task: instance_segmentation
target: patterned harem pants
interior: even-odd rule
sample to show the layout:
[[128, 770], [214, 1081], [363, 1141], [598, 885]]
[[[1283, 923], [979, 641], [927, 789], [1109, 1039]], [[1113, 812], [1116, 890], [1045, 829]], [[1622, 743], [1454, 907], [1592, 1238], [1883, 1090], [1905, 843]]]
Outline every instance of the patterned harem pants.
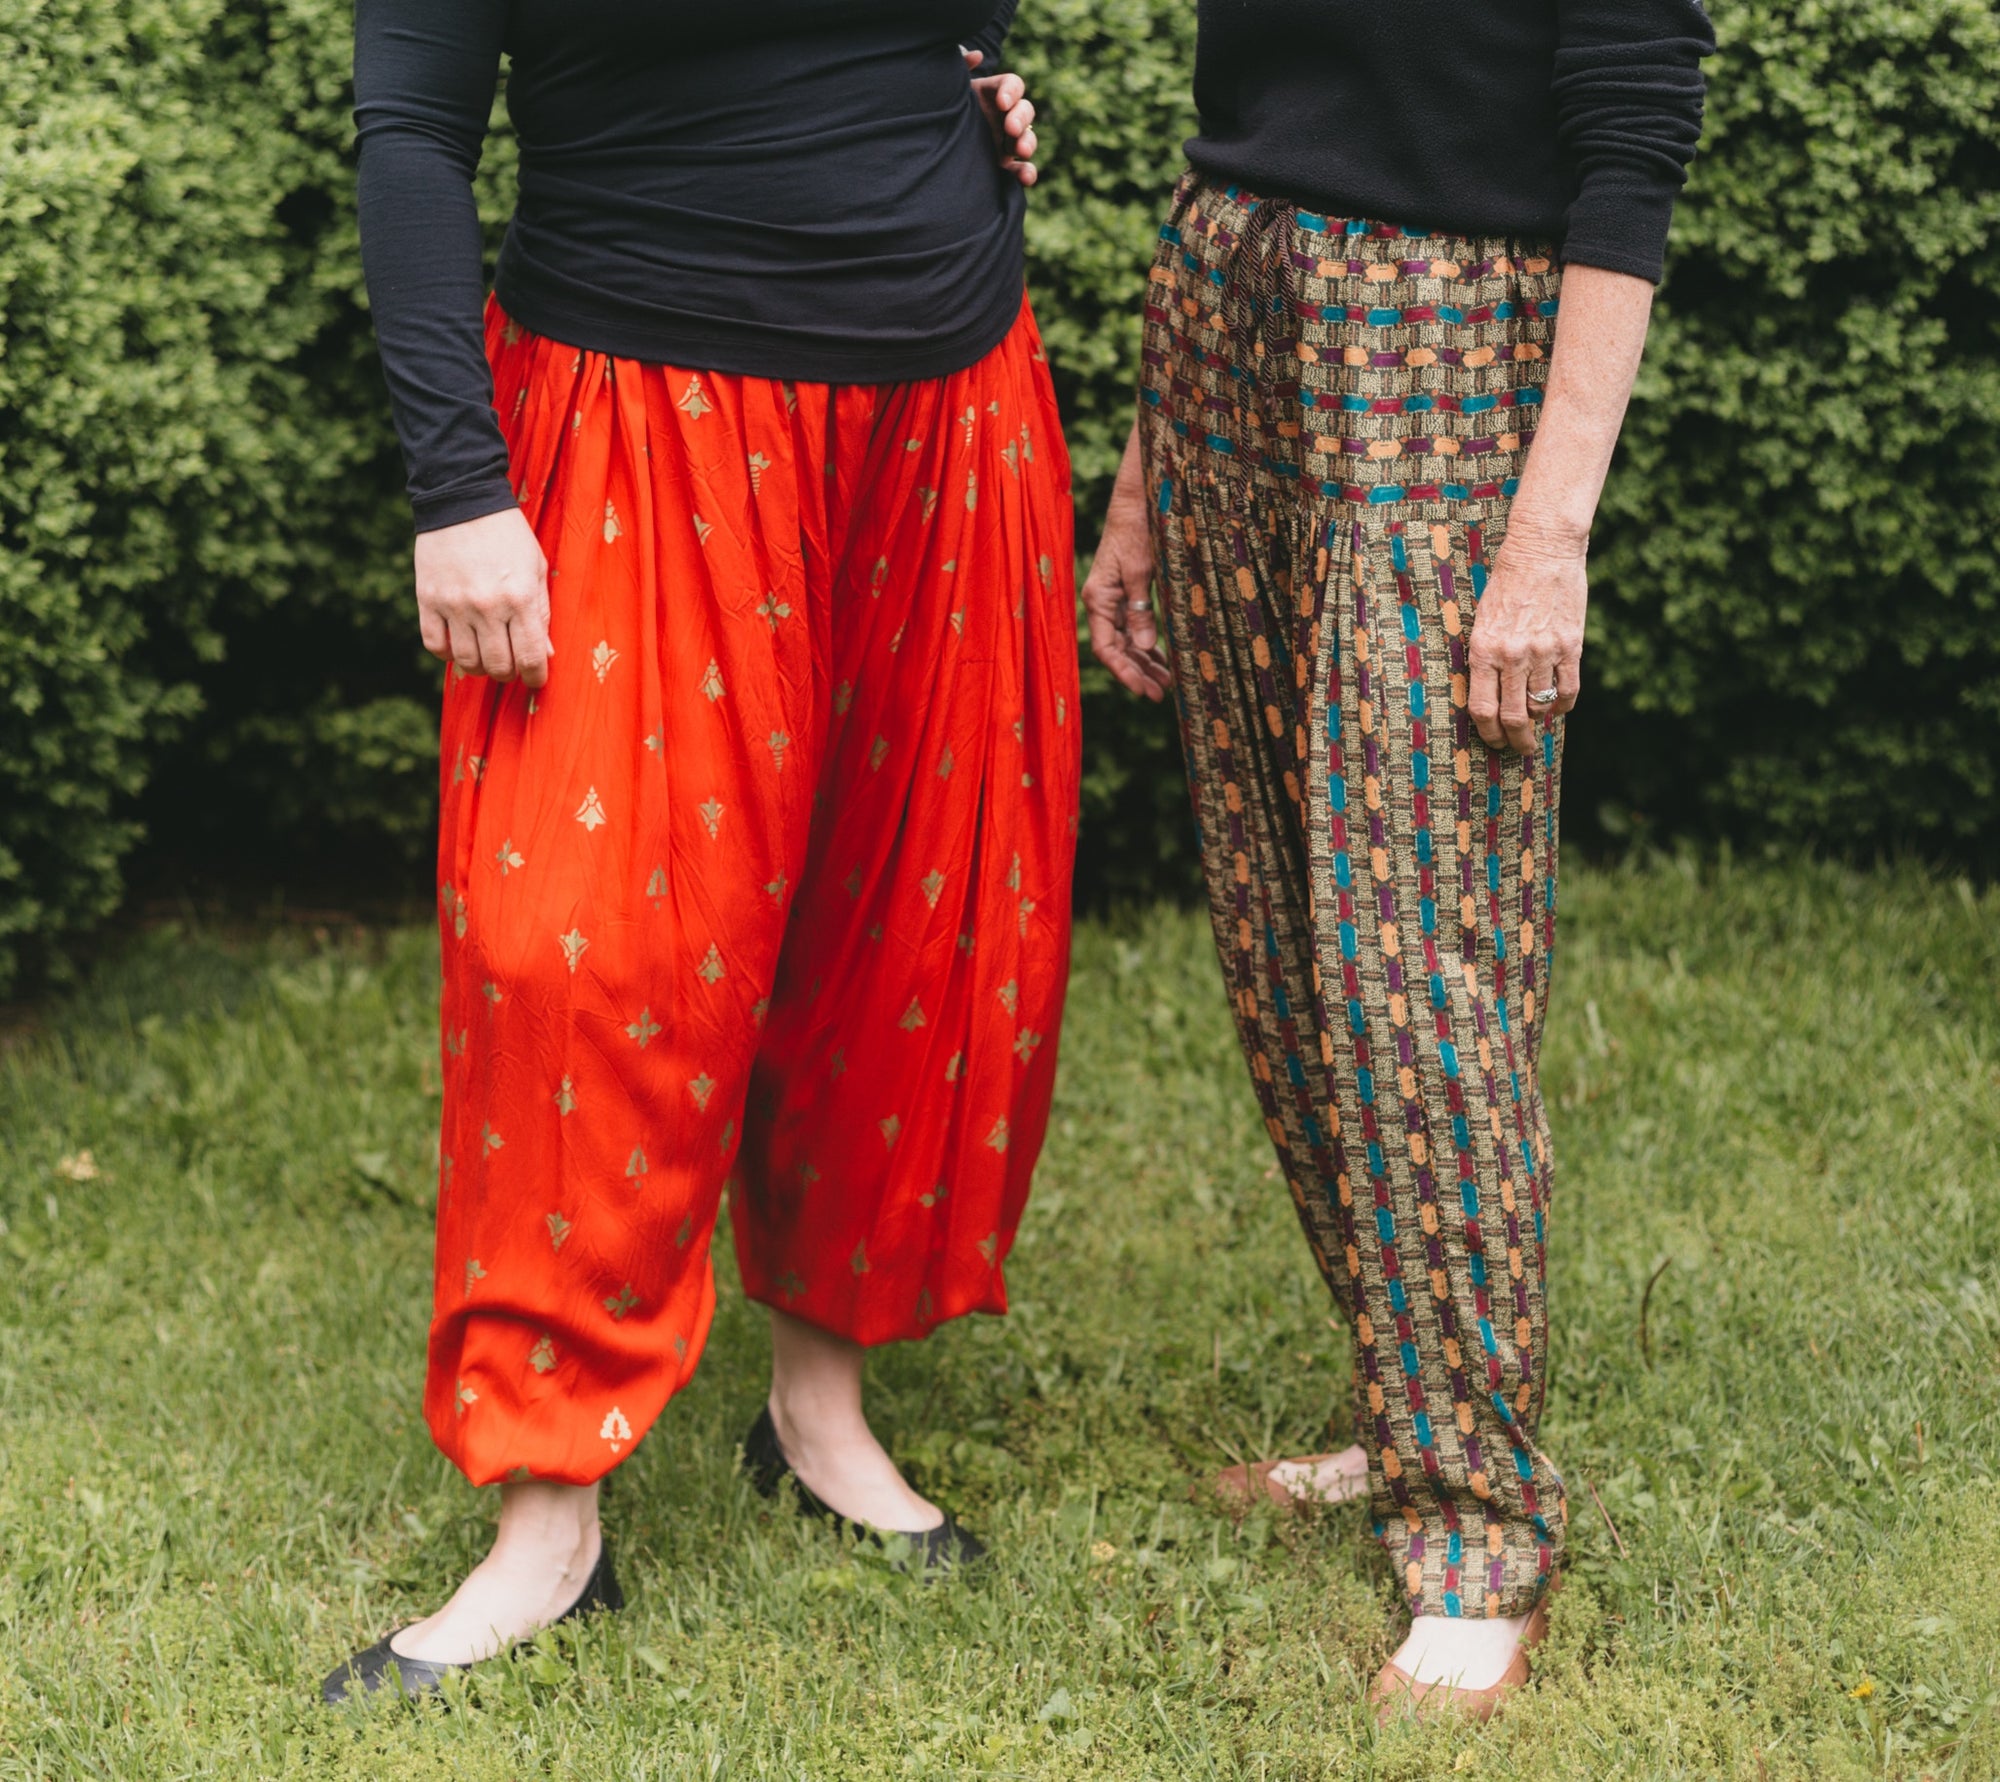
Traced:
[[472, 1480], [593, 1481], [625, 1457], [695, 1368], [715, 1305], [709, 1246], [727, 1182], [746, 1293], [862, 1344], [917, 1337], [966, 1312], [1005, 1309], [1003, 1272], [1047, 1119], [1066, 974], [1078, 768], [1070, 467], [1033, 318], [1025, 308], [1004, 342], [963, 372], [889, 386], [834, 386], [712, 374], [577, 351], [489, 313], [488, 351], [515, 484], [549, 561], [554, 659], [542, 690], [449, 673], [445, 697], [439, 883], [444, 975], [442, 1159], [426, 1417], [439, 1444]]
[[1546, 1377], [1545, 1251], [1550, 1149], [1537, 1073], [1553, 936], [1561, 722], [1546, 726], [1532, 759], [1486, 746], [1468, 716], [1468, 639], [1546, 383], [1560, 275], [1547, 247], [1342, 221], [1188, 178], [1164, 227], [1146, 301], [1141, 433], [1170, 653], [1219, 952], [1256, 1091], [1309, 1243], [1355, 1334], [1357, 1424], [1370, 1455], [1375, 1532], [1398, 1561], [1413, 1613], [1486, 1616], [1524, 1614], [1560, 1561], [1565, 1511], [1562, 1481], [1535, 1441]]

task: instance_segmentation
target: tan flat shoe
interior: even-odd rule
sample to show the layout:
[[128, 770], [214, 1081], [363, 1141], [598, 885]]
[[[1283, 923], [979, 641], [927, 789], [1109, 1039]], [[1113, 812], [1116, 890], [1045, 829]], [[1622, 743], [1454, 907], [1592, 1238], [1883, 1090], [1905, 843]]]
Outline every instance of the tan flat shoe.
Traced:
[[1330, 1453], [1304, 1457], [1278, 1457], [1252, 1464], [1231, 1467], [1214, 1476], [1213, 1487], [1220, 1502], [1239, 1518], [1262, 1500], [1284, 1509], [1296, 1509], [1305, 1504], [1329, 1505], [1344, 1502], [1366, 1494], [1368, 1487], [1367, 1470], [1349, 1476], [1341, 1490], [1299, 1492], [1272, 1477], [1275, 1468], [1289, 1464], [1315, 1468], [1336, 1457]]
[[1378, 1724], [1386, 1726], [1403, 1714], [1421, 1720], [1453, 1714], [1481, 1722], [1491, 1719], [1507, 1698], [1530, 1679], [1531, 1669], [1527, 1652], [1545, 1638], [1547, 1630], [1546, 1598], [1557, 1588], [1554, 1578], [1543, 1598], [1536, 1604], [1523, 1631], [1519, 1647], [1501, 1677], [1490, 1685], [1472, 1690], [1441, 1682], [1419, 1682], [1395, 1663], [1386, 1664], [1372, 1682], [1367, 1699], [1375, 1709]]

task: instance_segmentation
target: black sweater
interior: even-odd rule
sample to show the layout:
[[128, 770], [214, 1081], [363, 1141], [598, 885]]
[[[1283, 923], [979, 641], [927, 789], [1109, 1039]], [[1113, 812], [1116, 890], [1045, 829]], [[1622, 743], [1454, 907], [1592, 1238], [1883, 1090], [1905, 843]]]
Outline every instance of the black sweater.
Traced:
[[1022, 302], [1022, 192], [1000, 167], [957, 46], [981, 49], [993, 74], [1016, 0], [355, 0], [360, 223], [369, 292], [420, 531], [478, 517], [514, 505], [482, 342], [483, 251], [472, 189], [503, 53], [511, 59], [506, 98], [522, 151], [517, 206], [499, 261], [495, 290], [507, 313], [531, 330], [582, 348], [722, 373], [844, 383], [890, 382], [944, 375], [975, 362], [1003, 338]]
[[1497, 235], [1561, 243], [1564, 259], [1658, 280], [1672, 207], [1700, 134], [1704, 85], [1698, 63], [1715, 45], [1699, 0], [1199, 0], [1196, 90], [1201, 132], [1186, 147], [1200, 171], [1258, 194], [1301, 201], [1327, 213], [1463, 235]]

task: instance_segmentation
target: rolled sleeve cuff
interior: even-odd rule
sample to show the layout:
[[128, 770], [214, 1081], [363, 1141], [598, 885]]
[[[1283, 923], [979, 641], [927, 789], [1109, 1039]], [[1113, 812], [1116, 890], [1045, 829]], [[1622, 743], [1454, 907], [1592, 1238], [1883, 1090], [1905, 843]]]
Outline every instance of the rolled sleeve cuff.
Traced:
[[514, 490], [504, 477], [494, 477], [425, 495], [411, 494], [411, 505], [417, 534], [434, 531], [519, 506]]
[[1563, 262], [1590, 265], [1659, 283], [1663, 273], [1666, 243], [1678, 192], [1651, 184], [1600, 178], [1587, 183], [1568, 210], [1562, 252]]

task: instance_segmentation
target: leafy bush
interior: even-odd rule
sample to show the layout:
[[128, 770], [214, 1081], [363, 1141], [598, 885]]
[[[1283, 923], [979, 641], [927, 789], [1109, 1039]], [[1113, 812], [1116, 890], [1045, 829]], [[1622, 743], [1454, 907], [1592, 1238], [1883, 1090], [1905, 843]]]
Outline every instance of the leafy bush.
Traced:
[[[1028, 276], [1063, 411], [1076, 475], [1079, 554], [1085, 565], [1134, 412], [1142, 291], [1159, 223], [1195, 119], [1190, 92], [1195, 9], [1161, 0], [1025, 0], [1010, 40], [1010, 60], [1029, 82], [1043, 139], [1044, 177], [1035, 189], [1028, 222]], [[1177, 729], [1170, 709], [1135, 700], [1094, 662], [1081, 633], [1085, 764], [1078, 867], [1080, 894], [1089, 900], [1192, 893], [1200, 883]]]
[[[346, 0], [17, 0], [0, 23], [0, 798], [0, 984], [116, 907], [121, 866], [143, 827], [187, 853], [256, 835], [293, 849], [373, 837], [420, 855], [432, 811], [431, 680], [407, 614], [407, 519], [360, 287], [348, 163]], [[1909, 843], [1991, 861], [2000, 752], [2000, 601], [1991, 543], [2000, 529], [2000, 281], [2000, 23], [1982, 0], [1738, 0], [1720, 10], [1708, 143], [1685, 207], [1655, 343], [1608, 498], [1598, 553], [1590, 702], [1573, 735], [1571, 812], [1625, 827], [1702, 830], [1853, 850]], [[1031, 211], [1030, 272], [1073, 438], [1085, 552], [1130, 413], [1143, 268], [1188, 127], [1192, 8], [1166, 0], [1026, 0], [1013, 54], [1043, 107], [1046, 175]], [[1093, 668], [1088, 683], [1084, 888], [1093, 895], [1189, 885], [1191, 837], [1170, 719], [1111, 690]], [[504, 216], [511, 158], [499, 142], [482, 177], [488, 218]]]
[[1610, 709], [1581, 728], [1592, 749], [1582, 783], [1624, 812], [1779, 845], [1948, 850], [1992, 868], [2000, 851], [2000, 566], [2000, 18], [1988, 0], [1735, 0], [1720, 9], [1706, 143], [1679, 217], [1666, 297], [1599, 531], [1590, 667]]
[[379, 602], [391, 592], [394, 521], [376, 471], [383, 444], [349, 252], [325, 252], [343, 180], [341, 110], [347, 52], [336, 6], [231, 5], [217, 0], [15, 0], [0, 34], [0, 626], [0, 988], [13, 975], [25, 941], [47, 948], [111, 910], [121, 897], [120, 860], [140, 832], [133, 809], [155, 755], [229, 673], [227, 627], [241, 611], [285, 601]]

